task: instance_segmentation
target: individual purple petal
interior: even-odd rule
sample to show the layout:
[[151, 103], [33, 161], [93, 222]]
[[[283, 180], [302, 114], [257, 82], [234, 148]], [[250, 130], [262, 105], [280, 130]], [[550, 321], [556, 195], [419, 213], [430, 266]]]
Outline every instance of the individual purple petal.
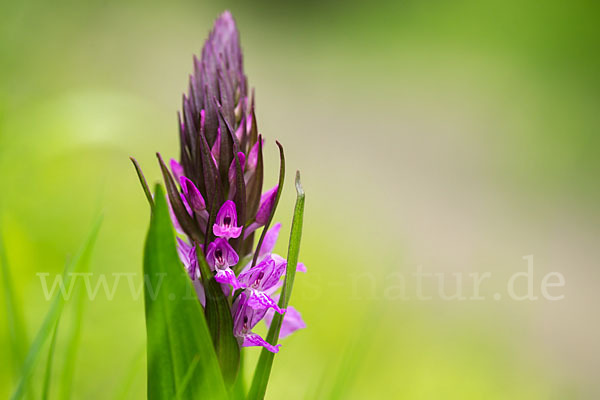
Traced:
[[213, 226], [213, 233], [218, 237], [229, 239], [230, 238], [236, 238], [240, 236], [243, 227], [237, 227], [237, 215], [235, 203], [228, 199], [221, 207], [217, 215], [215, 224]]
[[263, 140], [261, 135], [259, 135], [259, 138], [250, 151], [248, 155], [247, 164], [248, 170], [253, 170], [256, 168], [258, 160], [259, 142], [264, 148], [264, 140]]
[[252, 333], [245, 336], [243, 340], [242, 347], [262, 346], [268, 350], [273, 353], [278, 353], [281, 343], [274, 346], [265, 341], [262, 337], [254, 333]]
[[206, 209], [206, 205], [204, 199], [195, 184], [191, 180], [184, 176], [181, 176], [180, 181], [183, 194], [186, 199], [188, 204], [194, 211], [198, 212], [202, 211]]
[[176, 238], [177, 242], [177, 250], [180, 257], [182, 259], [184, 254], [187, 258], [187, 256], [192, 247], [191, 245], [187, 243], [184, 239], [178, 237]]
[[268, 230], [264, 237], [262, 245], [259, 252], [259, 258], [261, 258], [272, 252], [275, 246], [276, 242], [278, 238], [281, 227], [281, 223], [275, 223], [273, 227]]
[[278, 262], [269, 256], [266, 259], [247, 271], [240, 274], [238, 279], [245, 287], [263, 292], [270, 289], [278, 283], [285, 270], [286, 262]]
[[278, 189], [278, 185], [261, 195], [260, 205], [257, 213], [255, 219], [258, 224], [263, 225], [267, 222], [271, 214], [274, 207]]
[[192, 282], [198, 298], [203, 307], [205, 306], [206, 302], [206, 297], [204, 287], [201, 282], [200, 280], [196, 280]]
[[273, 299], [268, 295], [262, 291], [256, 290], [250, 290], [250, 295], [248, 299], [248, 306], [255, 309], [263, 308], [272, 309], [281, 314], [285, 313], [285, 309], [281, 309]]
[[[288, 336], [297, 330], [306, 328], [306, 324], [302, 319], [301, 315], [293, 306], [288, 306], [285, 315], [284, 315], [280, 331], [279, 338], [282, 339]], [[274, 315], [274, 310], [268, 310], [264, 317], [265, 323], [269, 329]]]
[[233, 271], [229, 267], [224, 269], [218, 269], [215, 276], [215, 280], [220, 283], [224, 284], [228, 284], [232, 286], [234, 290], [242, 288]]
[[184, 172], [182, 165], [174, 159], [170, 159], [170, 164], [171, 170], [176, 180], [179, 181], [181, 176], [183, 176]]
[[[267, 210], [268, 208], [273, 206], [274, 203], [268, 205], [268, 201], [265, 203], [263, 203], [266, 194], [272, 193], [270, 199], [274, 202], [276, 195], [277, 190], [277, 186], [270, 190], [261, 196], [261, 203], [256, 217], [256, 221], [247, 226], [244, 232], [244, 239], [246, 239], [257, 229], [264, 225], [268, 220], [271, 210]], [[278, 236], [281, 225], [278, 222], [279, 228], [272, 232], [268, 230], [264, 240], [259, 254], [263, 255], [273, 250], [271, 246], [271, 250], [264, 250], [266, 245], [265, 241], [270, 240], [270, 245], [274, 246]], [[272, 237], [268, 239], [267, 236], [271, 233]], [[265, 199], [268, 200], [269, 198]]]
[[181, 238], [177, 238], [177, 249], [179, 257], [183, 264], [191, 279], [195, 280], [199, 279], [200, 275], [200, 271], [197, 258], [196, 250], [195, 246], [191, 246]]
[[193, 212], [184, 194], [182, 193], [180, 193], [180, 197], [185, 208], [189, 215], [192, 216], [193, 214]]
[[246, 228], [244, 232], [244, 240], [248, 238], [254, 231], [262, 226], [262, 225], [256, 222], [254, 222], [249, 225]]
[[233, 303], [232, 308], [232, 312], [234, 327], [234, 336], [241, 337], [249, 333], [252, 329], [264, 316], [266, 312], [266, 309], [254, 309], [248, 306], [248, 295], [244, 292], [242, 292]]
[[296, 271], [304, 273], [308, 272], [307, 271], [307, 269], [304, 263], [298, 263], [297, 266]]
[[225, 269], [238, 263], [239, 258], [236, 252], [226, 240], [222, 238], [217, 238], [208, 245], [206, 258], [207, 262], [212, 269]]

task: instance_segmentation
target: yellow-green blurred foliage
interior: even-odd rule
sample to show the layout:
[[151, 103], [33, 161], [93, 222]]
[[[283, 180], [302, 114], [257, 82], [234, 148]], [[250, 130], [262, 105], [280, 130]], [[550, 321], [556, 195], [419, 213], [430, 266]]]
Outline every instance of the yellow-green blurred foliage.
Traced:
[[[3, 0], [0, 15], [0, 214], [15, 287], [26, 316], [28, 340], [33, 336], [50, 304], [44, 300], [37, 272], [59, 273], [89, 231], [94, 215], [101, 210], [106, 215], [92, 264], [95, 273], [141, 272], [142, 246], [150, 212], [127, 156], [136, 155], [151, 182], [160, 179], [154, 153], [178, 155], [176, 113], [192, 67], [192, 54], [198, 53], [214, 19], [226, 7], [232, 10], [241, 31], [247, 76], [256, 93], [259, 128], [267, 139], [267, 186], [275, 183], [278, 165], [275, 138], [286, 147], [289, 174], [278, 217], [284, 224], [278, 250], [284, 255], [293, 204], [293, 170], [301, 169], [307, 197], [302, 256], [309, 273], [297, 276], [292, 302], [302, 313], [309, 328], [285, 340], [274, 365], [268, 398], [321, 398], [345, 388], [340, 398], [475, 399], [536, 399], [595, 398], [598, 394], [599, 349], [598, 295], [600, 131], [600, 54], [597, 4], [590, 1], [421, 1], [197, 2]], [[127, 284], [121, 284], [112, 302], [101, 294], [86, 305], [74, 387], [74, 398], [145, 397], [143, 300], [132, 300]], [[488, 285], [481, 288], [485, 301], [425, 301], [397, 299], [397, 274], [406, 275], [409, 295], [415, 288], [409, 276], [419, 266], [430, 273], [493, 273]], [[566, 277], [563, 301], [492, 300], [511, 274], [525, 270], [527, 254], [535, 255], [536, 291], [544, 274], [556, 270]], [[4, 304], [2, 299], [0, 342], [0, 397], [7, 397], [14, 385]], [[56, 382], [68, 343], [58, 335]], [[249, 349], [248, 366], [255, 360], [259, 350]], [[65, 327], [72, 314], [67, 306]]]

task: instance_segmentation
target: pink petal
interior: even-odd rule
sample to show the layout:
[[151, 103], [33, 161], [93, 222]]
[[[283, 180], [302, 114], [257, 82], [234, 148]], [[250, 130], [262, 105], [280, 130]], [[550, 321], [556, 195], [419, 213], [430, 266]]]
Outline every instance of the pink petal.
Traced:
[[273, 353], [277, 353], [279, 350], [280, 344], [274, 346], [270, 344], [257, 334], [252, 333], [244, 336], [244, 340], [242, 345], [243, 347], [260, 346], [264, 347]]

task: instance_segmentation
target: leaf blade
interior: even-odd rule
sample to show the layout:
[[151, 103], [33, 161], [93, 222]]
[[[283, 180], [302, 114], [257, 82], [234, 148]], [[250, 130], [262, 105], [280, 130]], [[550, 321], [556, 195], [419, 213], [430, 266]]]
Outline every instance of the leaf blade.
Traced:
[[[209, 332], [199, 300], [195, 296], [190, 298], [189, 293], [195, 293], [191, 282], [186, 274], [177, 254], [175, 242], [175, 237], [162, 187], [158, 184], [155, 191], [155, 206], [153, 210], [144, 251], [144, 296], [146, 315], [148, 399], [173, 399], [181, 388], [183, 398], [195, 398], [204, 397], [220, 399], [226, 399], [226, 391]], [[196, 356], [203, 361], [192, 370], [192, 386], [184, 383], [186, 373]]]
[[0, 232], [0, 262], [5, 299], [7, 319], [8, 319], [9, 334], [12, 352], [15, 376], [17, 376], [25, 358], [27, 350], [27, 343], [25, 322], [25, 318], [13, 287], [12, 279], [1, 231]]

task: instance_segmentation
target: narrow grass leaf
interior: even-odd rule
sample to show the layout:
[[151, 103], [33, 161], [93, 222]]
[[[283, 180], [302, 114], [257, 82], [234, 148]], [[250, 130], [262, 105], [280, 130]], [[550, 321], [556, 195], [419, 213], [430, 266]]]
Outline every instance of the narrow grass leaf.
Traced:
[[53, 332], [48, 353], [44, 375], [42, 394], [41, 399], [46, 400], [49, 398], [50, 387], [52, 374], [52, 366], [53, 362], [56, 343], [60, 319], [60, 315], [56, 322]]
[[[21, 377], [16, 389], [11, 398], [12, 399], [22, 399], [25, 394], [25, 390], [29, 383], [35, 367], [39, 359], [44, 345], [53, 332], [53, 328], [58, 320], [64, 307], [65, 300], [60, 290], [55, 295], [51, 304], [50, 308], [45, 317], [41, 327], [37, 333], [26, 357], [21, 372]], [[100, 215], [96, 220], [90, 233], [84, 245], [70, 263], [65, 267], [63, 275], [64, 287], [69, 287], [73, 278], [72, 272], [82, 272], [89, 264], [90, 257], [103, 219]]]
[[180, 400], [184, 399], [183, 396], [191, 380], [200, 360], [199, 355], [196, 355], [189, 366], [188, 370], [184, 376], [181, 384], [177, 391], [176, 398]]
[[60, 399], [70, 399], [73, 397], [71, 391], [72, 389], [76, 363], [80, 340], [82, 323], [86, 301], [86, 292], [81, 286], [77, 286], [74, 298], [75, 300], [73, 306], [74, 317], [71, 323], [71, 326], [69, 334], [65, 342], [68, 343], [64, 357], [64, 364], [62, 372], [60, 387]]
[[13, 287], [11, 272], [8, 262], [8, 258], [6, 254], [0, 224], [0, 262], [5, 301], [11, 351], [13, 360], [13, 365], [16, 377], [18, 376], [26, 355], [27, 347], [26, 327], [24, 321], [24, 315]]
[[[380, 316], [368, 311], [354, 330], [355, 332], [341, 358], [337, 367], [330, 368], [323, 375], [319, 390], [310, 398], [325, 398], [333, 400], [339, 400], [348, 398], [353, 388], [355, 379], [364, 363], [365, 358], [370, 351], [379, 326]], [[372, 307], [364, 307], [368, 310], [372, 310], [375, 306], [373, 303]]]
[[149, 188], [145, 177], [138, 162], [137, 161], [134, 157], [129, 157], [132, 162], [136, 171], [139, 180], [145, 195], [149, 204], [151, 208], [154, 206], [154, 202]]

